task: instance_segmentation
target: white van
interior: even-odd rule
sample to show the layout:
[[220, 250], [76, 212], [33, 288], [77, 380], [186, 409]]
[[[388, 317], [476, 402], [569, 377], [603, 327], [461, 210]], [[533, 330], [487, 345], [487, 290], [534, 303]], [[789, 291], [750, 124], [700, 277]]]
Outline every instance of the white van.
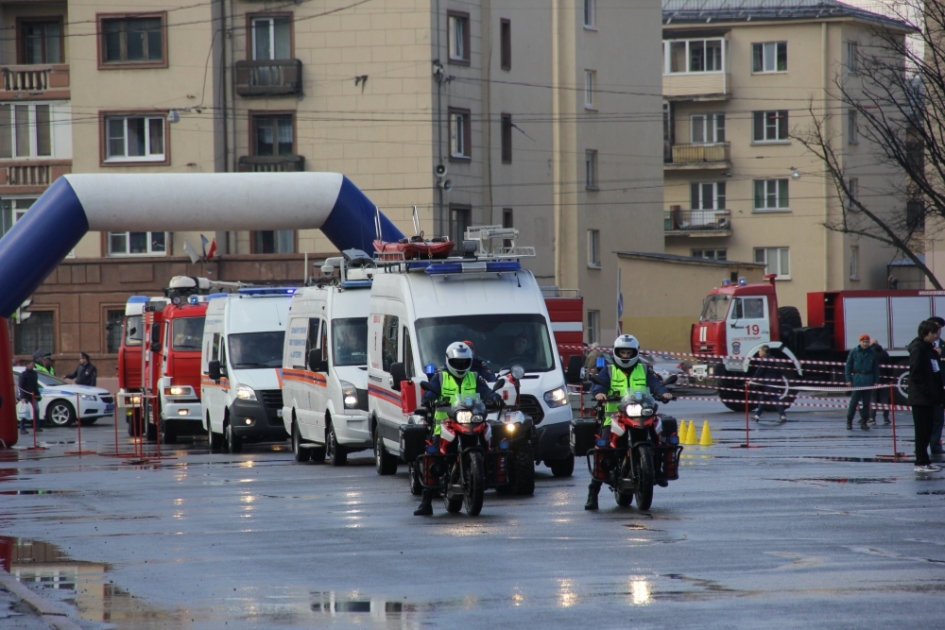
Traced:
[[[283, 363], [283, 422], [291, 440], [296, 462], [323, 461], [327, 456], [335, 466], [345, 465], [349, 452], [372, 448], [372, 442], [368, 416], [367, 373], [367, 321], [372, 277], [376, 271], [370, 258], [360, 252], [356, 259], [330, 258], [321, 269], [329, 275], [337, 268], [340, 274], [333, 280], [322, 278], [317, 285], [298, 290], [291, 302]], [[369, 265], [361, 268], [351, 268], [351, 262]]]
[[244, 288], [233, 294], [217, 294], [210, 296], [204, 330], [201, 363], [201, 411], [208, 433], [211, 451], [217, 451], [225, 444], [230, 453], [241, 452], [243, 442], [280, 441], [288, 437], [282, 419], [281, 369], [284, 340], [290, 302], [296, 288], [261, 288]]
[[569, 448], [569, 424], [572, 416], [563, 373], [543, 296], [532, 273], [521, 268], [518, 260], [480, 257], [468, 259], [452, 258], [440, 261], [406, 261], [375, 276], [371, 290], [370, 317], [368, 324], [368, 394], [377, 473], [393, 474], [397, 468], [400, 451], [399, 427], [409, 419], [403, 412], [399, 384], [392, 377], [392, 368], [416, 383], [426, 380], [425, 366], [441, 368], [445, 361], [445, 351], [450, 342], [473, 341], [476, 354], [494, 371], [518, 363], [527, 372], [521, 382], [520, 409], [534, 420], [538, 436], [535, 460], [545, 462], [556, 476], [570, 476], [575, 462]]

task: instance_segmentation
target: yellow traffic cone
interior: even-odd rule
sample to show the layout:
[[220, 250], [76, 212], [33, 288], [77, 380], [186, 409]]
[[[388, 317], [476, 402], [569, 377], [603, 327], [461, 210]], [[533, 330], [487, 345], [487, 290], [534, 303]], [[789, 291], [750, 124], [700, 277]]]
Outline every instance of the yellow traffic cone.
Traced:
[[697, 440], [694, 420], [691, 420], [688, 427], [685, 444], [689, 445], [693, 445], [698, 444]]
[[713, 441], [708, 421], [705, 421], [703, 425], [701, 436], [699, 442], [699, 446], [709, 446], [713, 445]]
[[687, 420], [681, 420], [678, 430], [678, 435], [679, 443], [684, 445], [687, 444], [688, 430]]

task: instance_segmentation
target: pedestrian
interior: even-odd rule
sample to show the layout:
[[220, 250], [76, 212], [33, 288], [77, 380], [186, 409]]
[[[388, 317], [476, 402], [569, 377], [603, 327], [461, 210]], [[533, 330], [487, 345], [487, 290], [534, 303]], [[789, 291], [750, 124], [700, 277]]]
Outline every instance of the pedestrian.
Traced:
[[[38, 375], [35, 369], [35, 362], [30, 358], [26, 363], [25, 369], [19, 374], [17, 385], [17, 396], [20, 401], [23, 401], [30, 405], [32, 412], [32, 417], [35, 421], [36, 432], [41, 432], [38, 405], [40, 398]], [[29, 432], [26, 426], [27, 418], [25, 413], [20, 416], [20, 429], [21, 433], [26, 434]]]
[[599, 343], [593, 342], [587, 349], [584, 365], [586, 375], [597, 375], [599, 371], [597, 367], [597, 359], [603, 356], [603, 353], [601, 352]]
[[90, 356], [84, 352], [80, 352], [80, 362], [75, 371], [70, 374], [66, 375], [66, 379], [73, 379], [77, 385], [96, 386], [97, 380], [97, 368], [90, 361]]
[[757, 386], [759, 390], [758, 406], [752, 418], [756, 423], [760, 420], [766, 406], [773, 406], [779, 415], [779, 423], [786, 423], [786, 407], [781, 401], [777, 389], [776, 381], [783, 382], [782, 375], [775, 365], [770, 361], [768, 345], [762, 345], [759, 349], [757, 357], [755, 370], [751, 378], [747, 383], [751, 386]]
[[860, 336], [858, 346], [850, 351], [845, 368], [845, 378], [848, 387], [852, 387], [850, 402], [847, 410], [846, 425], [848, 430], [852, 430], [852, 422], [859, 402], [860, 406], [860, 420], [859, 425], [861, 429], [868, 430], [868, 422], [870, 410], [870, 402], [873, 392], [872, 387], [879, 381], [879, 365], [876, 355], [870, 347], [871, 339], [867, 333]]
[[[943, 449], [941, 441], [943, 430], [943, 425], [945, 425], [945, 406], [939, 404], [934, 407], [933, 412], [933, 420], [932, 433], [930, 439], [930, 449], [932, 454], [943, 454]], [[933, 342], [933, 347], [938, 355], [939, 359], [939, 374], [945, 388], [945, 361], [943, 361], [943, 343], [940, 337]], [[939, 326], [940, 330], [945, 328], [945, 319], [936, 316], [928, 319]], [[945, 396], [943, 396], [943, 403], [945, 403]]]
[[[890, 425], [890, 411], [888, 407], [892, 402], [890, 399], [890, 388], [885, 387], [873, 390], [874, 395], [873, 400], [874, 405], [871, 408], [871, 424], [876, 424], [877, 405], [887, 405], [882, 409], [884, 425]], [[872, 339], [871, 346], [875, 354], [880, 367], [889, 364], [890, 359], [890, 355], [881, 345], [877, 339]], [[883, 384], [881, 380], [879, 384]]]
[[943, 394], [939, 358], [932, 345], [939, 337], [941, 329], [935, 322], [927, 320], [920, 323], [917, 338], [908, 345], [909, 353], [908, 402], [912, 407], [915, 435], [915, 455], [914, 470], [918, 473], [928, 473], [937, 472], [940, 468], [931, 464], [928, 448], [932, 432], [933, 418], [933, 408], [943, 402]]
[[44, 353], [38, 350], [33, 355], [35, 363], [34, 367], [36, 371], [45, 373], [55, 377], [55, 370], [52, 364], [52, 354], [48, 352]]

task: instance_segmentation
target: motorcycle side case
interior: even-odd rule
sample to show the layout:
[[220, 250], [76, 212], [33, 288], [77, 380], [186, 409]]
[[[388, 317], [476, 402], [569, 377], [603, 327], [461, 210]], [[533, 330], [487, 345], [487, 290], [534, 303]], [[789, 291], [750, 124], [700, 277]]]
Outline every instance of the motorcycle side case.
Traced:
[[[662, 479], [666, 481], [677, 480], [679, 476], [678, 471], [679, 457], [683, 449], [678, 443], [678, 422], [673, 416], [661, 416], [662, 427], [661, 444], [655, 450], [656, 475], [658, 480]], [[676, 440], [670, 440], [675, 436]]]
[[400, 448], [401, 458], [406, 462], [413, 462], [419, 456], [425, 452], [427, 438], [429, 433], [428, 427], [423, 424], [405, 424], [399, 426], [400, 438]]
[[570, 446], [572, 454], [577, 457], [585, 457], [591, 449], [596, 446], [596, 437], [600, 430], [597, 420], [592, 419], [575, 418], [571, 420], [570, 433]]

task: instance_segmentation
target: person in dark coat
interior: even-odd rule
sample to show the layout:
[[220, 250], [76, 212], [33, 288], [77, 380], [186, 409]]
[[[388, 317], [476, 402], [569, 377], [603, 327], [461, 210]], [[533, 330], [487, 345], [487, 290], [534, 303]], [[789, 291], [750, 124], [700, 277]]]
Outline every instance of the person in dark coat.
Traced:
[[97, 380], [97, 368], [90, 361], [90, 356], [86, 353], [82, 351], [80, 361], [75, 371], [70, 374], [66, 375], [66, 379], [73, 379], [77, 385], [96, 386]]
[[[889, 383], [881, 380], [880, 383], [885, 384], [886, 387], [874, 390], [873, 405], [870, 412], [871, 416], [871, 424], [875, 424], [876, 420], [877, 410], [876, 405], [891, 405], [890, 396]], [[876, 356], [878, 364], [881, 366], [890, 364], [890, 355], [881, 345], [876, 339], [873, 339], [870, 346]], [[890, 424], [890, 410], [885, 407], [882, 411], [885, 426]]]
[[[17, 396], [18, 400], [25, 400], [31, 404], [37, 432], [41, 432], [38, 405], [40, 395], [38, 375], [34, 367], [35, 362], [31, 359], [26, 362], [25, 369], [19, 374], [17, 385]], [[26, 425], [27, 419], [20, 417], [20, 431], [25, 434], [29, 432]]]
[[768, 358], [768, 345], [762, 345], [759, 349], [754, 374], [748, 384], [760, 391], [759, 398], [759, 405], [752, 417], [755, 422], [760, 421], [765, 405], [773, 405], [779, 416], [779, 423], [786, 423], [786, 406], [780, 402], [777, 390], [777, 381], [782, 381], [782, 375], [775, 365]]
[[[845, 368], [845, 377], [847, 385], [856, 388], [868, 388], [874, 386], [879, 380], [879, 364], [875, 355], [870, 346], [870, 335], [864, 334], [860, 336], [858, 346], [852, 349], [849, 353]], [[870, 408], [870, 403], [873, 393], [873, 389], [854, 389], [851, 393], [851, 397], [846, 418], [846, 425], [848, 430], [852, 429], [852, 421], [857, 409], [858, 403], [861, 403], [859, 427], [867, 431]]]
[[908, 402], [912, 407], [915, 431], [915, 473], [932, 473], [941, 470], [936, 466], [932, 465], [928, 451], [933, 425], [933, 408], [943, 402], [943, 391], [940, 370], [939, 357], [931, 343], [939, 338], [940, 328], [936, 323], [928, 320], [920, 323], [917, 338], [908, 345], [909, 353]]
[[[939, 404], [933, 409], [933, 423], [932, 432], [930, 440], [930, 450], [932, 454], [943, 454], [943, 448], [941, 442], [942, 435], [945, 424], [945, 405]], [[939, 375], [942, 379], [943, 383], [945, 389], [945, 356], [943, 356], [943, 343], [940, 337], [932, 343], [939, 357]], [[940, 329], [945, 329], [945, 319], [936, 316], [928, 319], [938, 325]]]

